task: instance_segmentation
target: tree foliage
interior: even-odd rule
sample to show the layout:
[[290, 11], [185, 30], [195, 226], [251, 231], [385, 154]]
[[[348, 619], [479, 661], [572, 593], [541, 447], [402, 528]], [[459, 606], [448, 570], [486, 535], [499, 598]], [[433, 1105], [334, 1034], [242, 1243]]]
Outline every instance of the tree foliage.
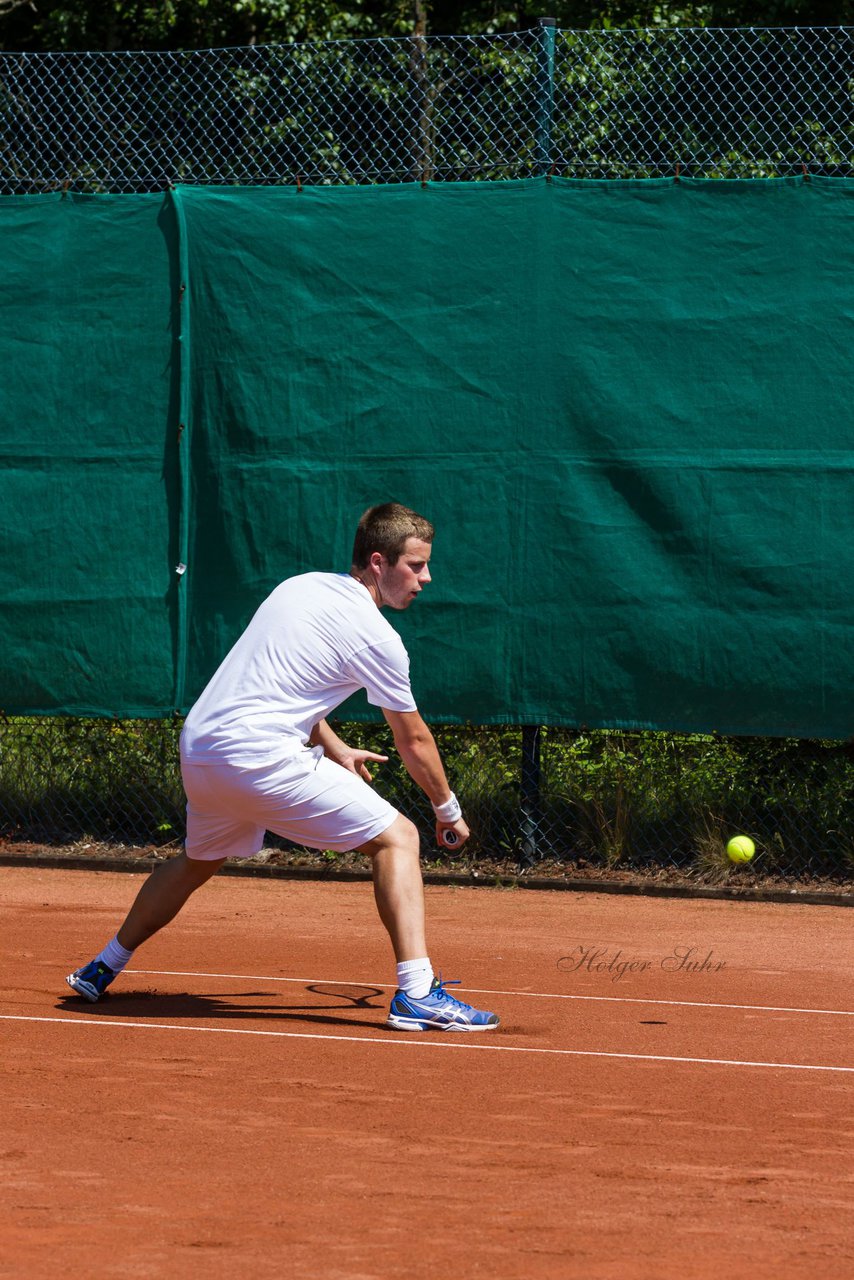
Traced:
[[530, 28], [539, 16], [550, 15], [565, 29], [713, 26], [838, 26], [853, 22], [854, 0], [722, 0], [693, 4], [687, 0], [653, 3], [648, 0], [503, 0], [321, 0], [58, 0], [0, 0], [0, 48], [7, 50], [54, 50], [181, 49], [408, 34], [417, 28], [436, 34], [484, 34]]

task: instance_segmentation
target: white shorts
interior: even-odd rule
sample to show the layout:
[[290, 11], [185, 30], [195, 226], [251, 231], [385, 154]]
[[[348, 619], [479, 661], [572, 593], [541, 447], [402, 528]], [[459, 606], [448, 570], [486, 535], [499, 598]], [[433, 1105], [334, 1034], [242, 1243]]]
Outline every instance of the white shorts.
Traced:
[[297, 845], [343, 852], [355, 849], [384, 832], [399, 815], [366, 781], [325, 757], [320, 747], [304, 749], [296, 756], [258, 767], [246, 767], [224, 763], [180, 763], [187, 800], [186, 855], [195, 860], [215, 860], [227, 857], [249, 857], [260, 851], [268, 830]]

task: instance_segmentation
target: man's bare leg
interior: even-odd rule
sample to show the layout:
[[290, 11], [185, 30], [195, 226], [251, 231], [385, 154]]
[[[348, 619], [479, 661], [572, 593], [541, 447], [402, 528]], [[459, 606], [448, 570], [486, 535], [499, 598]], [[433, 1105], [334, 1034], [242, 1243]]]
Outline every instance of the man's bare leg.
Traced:
[[129, 962], [133, 951], [176, 916], [192, 893], [214, 875], [226, 859], [210, 861], [190, 860], [184, 852], [157, 867], [142, 885], [130, 910], [118, 933], [90, 963], [68, 975], [66, 982], [79, 995], [92, 1002], [99, 1000], [113, 980]]
[[419, 859], [420, 847], [418, 831], [412, 822], [400, 815], [381, 835], [361, 846], [360, 850], [372, 858], [375, 900], [381, 920], [389, 934], [397, 961], [402, 962], [427, 957], [427, 951], [423, 883]]
[[[433, 971], [427, 953], [423, 882], [420, 865], [420, 843], [417, 828], [407, 819], [399, 814], [390, 827], [380, 836], [360, 848], [372, 858], [375, 897], [380, 917], [389, 934], [398, 964], [398, 989], [391, 1003], [387, 1025], [402, 1031], [450, 1030], [454, 1032], [491, 1030], [498, 1026], [498, 1016], [476, 1009], [450, 996], [441, 984], [432, 981]], [[424, 991], [425, 971], [430, 990]], [[418, 964], [406, 967], [407, 961], [422, 961]]]
[[203, 861], [190, 859], [183, 852], [156, 868], [141, 887], [129, 912], [117, 935], [118, 942], [129, 951], [134, 950], [172, 920], [179, 912], [194, 891], [209, 880], [221, 867], [226, 860]]

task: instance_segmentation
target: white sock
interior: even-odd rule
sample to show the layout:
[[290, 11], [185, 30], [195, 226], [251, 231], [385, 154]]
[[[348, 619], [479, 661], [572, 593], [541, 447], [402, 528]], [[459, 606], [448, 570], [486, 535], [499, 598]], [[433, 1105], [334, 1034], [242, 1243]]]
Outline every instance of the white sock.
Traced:
[[134, 951], [128, 951], [118, 943], [117, 936], [111, 940], [97, 957], [96, 960], [103, 963], [116, 973], [121, 972], [130, 960]]
[[397, 976], [398, 988], [416, 999], [422, 999], [428, 994], [434, 977], [432, 966], [429, 957], [401, 962], [397, 964]]

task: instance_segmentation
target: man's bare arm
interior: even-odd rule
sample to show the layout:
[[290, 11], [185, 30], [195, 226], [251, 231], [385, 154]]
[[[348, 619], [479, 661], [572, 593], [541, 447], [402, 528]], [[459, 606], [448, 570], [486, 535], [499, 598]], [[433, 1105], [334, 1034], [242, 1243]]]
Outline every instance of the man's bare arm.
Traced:
[[367, 767], [367, 761], [382, 763], [387, 761], [389, 757], [369, 751], [349, 747], [332, 729], [324, 718], [313, 728], [309, 740], [312, 745], [321, 746], [326, 756], [361, 777], [367, 782], [371, 782], [371, 775]]
[[[427, 795], [434, 807], [441, 806], [451, 799], [452, 794], [433, 734], [418, 712], [394, 712], [384, 709], [383, 713], [393, 733], [395, 746], [409, 774]], [[437, 822], [437, 840], [442, 844], [441, 831], [450, 828], [457, 832], [460, 844], [464, 843], [471, 832], [461, 817], [452, 822]]]

